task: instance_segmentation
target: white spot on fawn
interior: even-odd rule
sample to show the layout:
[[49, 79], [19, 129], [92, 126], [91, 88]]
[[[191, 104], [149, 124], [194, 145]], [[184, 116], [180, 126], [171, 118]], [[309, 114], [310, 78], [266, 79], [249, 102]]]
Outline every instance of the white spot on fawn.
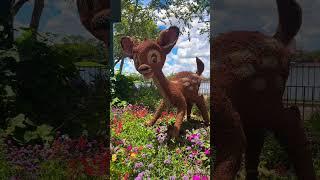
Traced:
[[182, 84], [185, 86], [189, 86], [190, 84], [190, 82], [186, 82]]

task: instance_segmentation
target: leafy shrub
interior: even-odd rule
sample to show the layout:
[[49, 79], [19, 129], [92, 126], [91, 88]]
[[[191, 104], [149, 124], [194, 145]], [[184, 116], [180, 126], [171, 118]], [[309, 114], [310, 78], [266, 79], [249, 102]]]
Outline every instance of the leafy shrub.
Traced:
[[6, 129], [3, 130], [2, 134], [4, 137], [13, 139], [16, 142], [20, 144], [25, 144], [31, 142], [38, 142], [46, 144], [50, 143], [53, 139], [52, 132], [53, 128], [45, 124], [40, 125], [36, 125], [22, 114], [19, 114], [19, 115], [13, 118], [9, 118], [7, 122], [8, 125]]
[[[88, 86], [82, 82], [78, 70], [74, 64], [75, 57], [66, 51], [63, 46], [50, 45], [46, 43], [46, 39], [38, 40], [33, 38], [30, 30], [25, 30], [22, 34], [16, 41], [17, 49], [14, 49], [1, 52], [0, 57], [0, 78], [1, 82], [0, 87], [0, 105], [1, 109], [0, 117], [7, 121], [1, 121], [1, 128], [7, 129], [10, 120], [20, 114], [24, 114], [29, 119], [37, 126], [46, 124], [67, 133], [72, 136], [80, 136], [86, 129], [90, 135], [94, 135], [98, 134], [102, 135], [106, 133], [101, 127], [106, 125], [105, 119], [106, 115], [105, 108], [107, 107], [105, 93], [105, 79], [97, 79], [94, 83], [94, 92], [88, 91]], [[17, 139], [23, 139], [24, 131], [35, 131], [34, 127], [27, 125], [23, 127], [19, 127], [20, 135], [17, 130], [14, 134]], [[36, 136], [29, 133], [29, 137]], [[77, 50], [73, 48], [73, 53]]]
[[79, 92], [72, 88], [70, 81], [71, 79], [75, 79], [80, 76], [75, 66], [72, 62], [72, 58], [67, 54], [61, 52], [57, 49], [52, 48], [43, 42], [38, 41], [33, 39], [31, 35], [28, 31], [23, 36], [17, 40], [18, 48], [21, 60], [17, 67], [17, 79], [18, 83], [17, 90], [17, 104], [19, 112], [24, 114], [31, 119], [37, 124], [47, 123], [55, 127], [60, 125], [69, 119], [78, 103]]
[[147, 107], [151, 110], [155, 110], [158, 107], [160, 99], [162, 99], [162, 97], [160, 94], [158, 89], [154, 86], [150, 86], [147, 84], [141, 84], [138, 91], [136, 92], [134, 98], [135, 96], [134, 103], [137, 104], [142, 104]]
[[119, 73], [115, 73], [115, 75], [113, 79], [112, 80], [114, 91], [113, 98], [117, 98], [127, 102], [132, 103], [133, 99], [134, 98], [132, 98], [135, 93], [136, 89], [134, 84], [134, 80], [128, 76], [123, 75]]

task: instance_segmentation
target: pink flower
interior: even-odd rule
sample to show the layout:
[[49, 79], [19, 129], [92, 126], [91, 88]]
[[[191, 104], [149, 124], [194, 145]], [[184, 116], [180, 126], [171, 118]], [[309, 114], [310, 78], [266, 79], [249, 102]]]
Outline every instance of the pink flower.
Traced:
[[132, 146], [130, 144], [127, 148], [128, 151], [131, 151], [132, 150]]
[[195, 149], [192, 153], [193, 155], [197, 155], [198, 153], [197, 149], [196, 151]]
[[201, 180], [209, 180], [208, 176], [202, 176]]
[[201, 177], [198, 175], [194, 175], [192, 179], [195, 180], [201, 180]]
[[210, 149], [206, 149], [205, 152], [206, 155], [210, 155]]

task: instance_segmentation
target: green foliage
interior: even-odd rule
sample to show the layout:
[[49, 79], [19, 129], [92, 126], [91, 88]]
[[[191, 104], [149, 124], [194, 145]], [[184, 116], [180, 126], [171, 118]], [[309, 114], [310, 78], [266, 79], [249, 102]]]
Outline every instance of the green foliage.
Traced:
[[[105, 78], [96, 79], [94, 83], [93, 91], [88, 94], [88, 87], [82, 84], [81, 87], [76, 84], [80, 78], [78, 70], [74, 62], [81, 60], [85, 57], [101, 56], [93, 48], [98, 46], [95, 41], [86, 41], [80, 38], [67, 38], [62, 42], [69, 43], [65, 45], [59, 44], [49, 45], [50, 38], [40, 34], [38, 40], [35, 39], [30, 30], [24, 29], [23, 33], [16, 39], [16, 47], [5, 51], [0, 50], [0, 98], [0, 118], [9, 120], [0, 122], [1, 128], [5, 129], [11, 127], [8, 123], [18, 115], [23, 114], [34, 123], [34, 126], [27, 124], [23, 127], [14, 130], [14, 136], [20, 143], [39, 141], [50, 141], [52, 137], [48, 137], [43, 133], [46, 125], [62, 131], [68, 132], [71, 136], [80, 135], [86, 130], [92, 135], [104, 133], [101, 127], [106, 126], [104, 117], [106, 117]], [[41, 126], [38, 130], [36, 126]]]
[[282, 164], [288, 167], [289, 167], [289, 164], [287, 152], [283, 149], [285, 148], [279, 144], [279, 143], [272, 134], [269, 134], [265, 139], [264, 147], [263, 147], [260, 159], [260, 161], [265, 163], [265, 167], [266, 167], [269, 169], [273, 168], [277, 165]]
[[141, 84], [139, 88], [139, 91], [136, 92], [135, 97], [135, 103], [138, 104], [142, 104], [152, 110], [154, 110], [158, 107], [160, 99], [162, 99], [162, 97], [160, 94], [158, 88], [157, 90], [155, 86], [148, 86], [151, 84]]
[[17, 108], [19, 112], [24, 114], [31, 119], [37, 124], [47, 123], [55, 127], [68, 120], [72, 114], [74, 108], [72, 107], [78, 104], [76, 97], [80, 95], [80, 91], [72, 87], [69, 81], [80, 77], [75, 66], [72, 62], [74, 61], [73, 57], [68, 54], [61, 51], [42, 42], [34, 40], [28, 31], [20, 37], [17, 41], [21, 61], [17, 68], [17, 81], [19, 82], [17, 88]]
[[[16, 67], [20, 60], [16, 47], [13, 47], [13, 48], [5, 50], [0, 50], [0, 119], [6, 119], [15, 115], [15, 111], [14, 113], [13, 108], [15, 105], [16, 94], [15, 87], [17, 86], [16, 75]], [[0, 121], [0, 127], [4, 126], [4, 121]]]
[[17, 142], [20, 144], [25, 144], [31, 142], [29, 141], [37, 142], [39, 141], [45, 144], [46, 144], [50, 143], [53, 139], [52, 132], [53, 134], [53, 129], [51, 126], [44, 124], [38, 126], [31, 121], [30, 119], [26, 118], [23, 114], [19, 114], [19, 115], [13, 118], [11, 118], [7, 119], [7, 125], [6, 129], [3, 130], [2, 135], [6, 137], [11, 137]]
[[66, 164], [61, 161], [57, 160], [52, 160], [48, 161], [41, 163], [40, 168], [41, 166], [40, 171], [38, 177], [41, 179], [46, 179], [50, 180], [59, 179], [64, 179], [69, 176], [68, 175], [66, 169]]
[[[129, 104], [142, 104], [147, 107], [154, 111], [156, 107], [157, 107], [161, 98], [161, 96], [155, 86], [154, 86], [149, 82], [144, 81], [141, 75], [136, 74], [124, 75], [118, 73], [120, 72], [116, 72], [115, 76], [111, 79], [113, 86], [113, 100], [112, 104], [118, 107], [124, 107], [124, 105]], [[138, 87], [135, 86], [138, 85]]]
[[115, 107], [122, 108], [126, 107], [128, 104], [126, 101], [123, 101], [116, 97], [116, 98], [113, 99], [111, 103], [111, 105]]
[[114, 77], [112, 81], [115, 93], [114, 96], [115, 99], [116, 97], [129, 103], [133, 103], [133, 99], [132, 98], [135, 93], [136, 89], [134, 84], [134, 80], [130, 76], [126, 76], [116, 72]]
[[[150, 4], [149, 2], [149, 7], [155, 10], [164, 10], [164, 13], [165, 17], [174, 17], [184, 24], [184, 27], [181, 28], [182, 32], [186, 31], [192, 27], [192, 21], [194, 18], [198, 18], [198, 21], [201, 22], [205, 23], [207, 25], [205, 27], [200, 29], [201, 34], [202, 33], [208, 33], [210, 29], [209, 25], [210, 21], [210, 20], [206, 18], [209, 16], [210, 12], [210, 1], [208, 0], [195, 0], [191, 1], [177, 0], [151, 0]], [[163, 17], [157, 19], [159, 20], [163, 20]], [[174, 25], [171, 21], [170, 24]]]
[[6, 160], [5, 157], [5, 151], [3, 142], [3, 138], [0, 138], [0, 179], [9, 179], [13, 173], [14, 173], [12, 168]]

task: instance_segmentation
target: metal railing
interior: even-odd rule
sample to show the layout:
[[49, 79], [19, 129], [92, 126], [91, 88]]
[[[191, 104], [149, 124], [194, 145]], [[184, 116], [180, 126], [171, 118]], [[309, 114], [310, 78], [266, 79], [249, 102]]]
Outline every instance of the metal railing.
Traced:
[[[284, 106], [290, 106], [295, 105], [299, 107], [302, 115], [303, 119], [309, 119], [310, 115], [317, 111], [320, 111], [320, 63], [291, 63], [290, 71], [283, 98]], [[78, 66], [80, 74], [84, 81], [90, 84], [90, 82], [94, 81], [97, 77], [106, 77], [104, 73], [106, 73], [106, 68], [101, 66]], [[201, 84], [199, 89], [199, 93], [210, 97], [210, 80], [203, 80]], [[154, 85], [148, 81], [144, 83], [150, 83], [150, 85]]]

